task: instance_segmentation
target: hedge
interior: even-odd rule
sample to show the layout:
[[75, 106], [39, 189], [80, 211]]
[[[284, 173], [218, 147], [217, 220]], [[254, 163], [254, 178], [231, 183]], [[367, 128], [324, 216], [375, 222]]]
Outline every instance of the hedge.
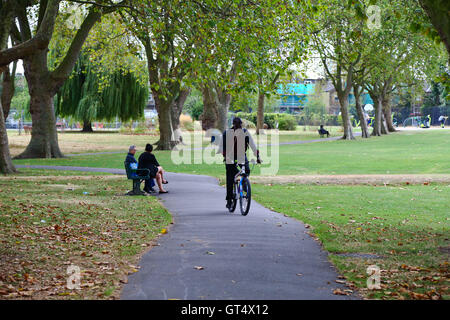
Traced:
[[[297, 122], [296, 118], [292, 114], [278, 113], [264, 113], [264, 123], [268, 125], [269, 129], [273, 129], [277, 127], [278, 122], [278, 130], [287, 130], [292, 131], [296, 130]], [[257, 122], [257, 113], [255, 112], [252, 113], [238, 112], [236, 116], [256, 124]]]

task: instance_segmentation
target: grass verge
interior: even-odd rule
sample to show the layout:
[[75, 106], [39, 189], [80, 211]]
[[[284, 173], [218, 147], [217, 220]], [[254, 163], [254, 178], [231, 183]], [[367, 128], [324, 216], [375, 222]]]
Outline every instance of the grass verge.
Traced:
[[[358, 288], [366, 298], [397, 299], [450, 299], [449, 289], [450, 217], [448, 203], [450, 196], [450, 185], [435, 184], [421, 185], [374, 186], [298, 185], [264, 185], [254, 184], [253, 190], [255, 200], [273, 210], [300, 220], [307, 224], [312, 235], [321, 241], [325, 250], [331, 253], [329, 257], [332, 262], [346, 279], [348, 286]], [[368, 276], [366, 272], [367, 266], [376, 264], [381, 270], [381, 290], [368, 290], [366, 283]]]
[[[130, 187], [130, 182], [123, 177], [111, 176], [69, 176], [36, 176], [29, 179], [13, 178], [0, 180], [0, 227], [2, 231], [0, 238], [0, 299], [118, 299], [121, 286], [126, 280], [127, 274], [137, 271], [136, 264], [140, 255], [151, 247], [153, 241], [171, 222], [171, 217], [155, 197], [130, 197], [122, 196]], [[81, 268], [81, 290], [71, 290], [67, 289], [67, 269], [71, 264]]]
[[[450, 148], [448, 148], [448, 141], [450, 137], [450, 130], [435, 131], [405, 131], [386, 136], [363, 139], [359, 138], [355, 141], [331, 141], [292, 145], [280, 145], [279, 150], [279, 162], [277, 175], [291, 175], [318, 174], [322, 175], [353, 174], [446, 174], [450, 173], [450, 167], [447, 162], [450, 157]], [[208, 175], [217, 177], [224, 176], [224, 167], [221, 155], [216, 155], [216, 164], [207, 164], [202, 159], [202, 150], [191, 150], [186, 159], [188, 163], [175, 164], [170, 151], [155, 151], [155, 155], [166, 171]], [[113, 168], [122, 168], [126, 153], [116, 154], [81, 156], [59, 159], [36, 159], [14, 160], [15, 164], [36, 165], [60, 165]], [[270, 157], [263, 155], [266, 150], [262, 149], [261, 153], [264, 162], [261, 167], [271, 167]], [[255, 168], [254, 174], [258, 174], [260, 170], [259, 166]]]

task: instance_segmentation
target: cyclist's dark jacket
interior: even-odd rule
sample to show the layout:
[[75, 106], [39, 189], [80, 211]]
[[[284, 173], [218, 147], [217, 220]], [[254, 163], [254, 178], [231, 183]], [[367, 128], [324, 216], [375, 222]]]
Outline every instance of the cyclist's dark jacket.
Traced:
[[[257, 148], [250, 133], [247, 129], [243, 128], [241, 129], [235, 129], [238, 130], [243, 130], [243, 131], [245, 138], [244, 137], [245, 145], [245, 153], [247, 152], [249, 145], [256, 157], [257, 155]], [[226, 157], [226, 143], [227, 135], [233, 135], [235, 130], [233, 126], [232, 128], [229, 129], [224, 131], [222, 135], [222, 138], [220, 142], [218, 153], [222, 153], [223, 156]], [[235, 162], [237, 159], [237, 139], [234, 139], [234, 156], [233, 158]]]

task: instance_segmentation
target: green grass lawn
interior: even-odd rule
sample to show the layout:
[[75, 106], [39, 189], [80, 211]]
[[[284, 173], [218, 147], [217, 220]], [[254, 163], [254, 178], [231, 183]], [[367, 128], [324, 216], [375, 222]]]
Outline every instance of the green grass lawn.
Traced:
[[[403, 174], [450, 173], [450, 149], [449, 145], [450, 137], [450, 130], [436, 131], [427, 131], [411, 131], [401, 132], [385, 136], [366, 139], [357, 138], [356, 141], [334, 141], [292, 145], [280, 145], [279, 150], [279, 175], [314, 174]], [[120, 154], [74, 157], [62, 159], [37, 159], [17, 160], [13, 163], [22, 164], [61, 165], [103, 167], [108, 168], [123, 168], [125, 154]], [[210, 175], [218, 177], [224, 174], [223, 164], [174, 164], [169, 151], [154, 151], [159, 161], [167, 171]], [[195, 151], [194, 149], [191, 153], [193, 160]], [[220, 162], [221, 155], [216, 155]], [[256, 168], [255, 175], [260, 170]]]
[[[273, 210], [298, 219], [311, 226], [310, 230], [322, 242], [324, 249], [331, 253], [330, 259], [351, 284], [357, 285], [367, 297], [372, 298], [450, 298], [448, 287], [449, 268], [450, 234], [450, 185], [433, 185], [371, 186], [301, 185], [253, 185], [253, 194], [256, 201]], [[382, 291], [366, 291], [366, 267], [371, 264], [376, 264], [383, 270], [381, 276]], [[337, 255], [339, 253], [366, 253], [379, 255], [382, 259], [370, 259]]]
[[[127, 197], [122, 195], [131, 187], [130, 182], [123, 177], [109, 176], [90, 176], [66, 177], [43, 176], [44, 172], [37, 170], [42, 175], [37, 177], [17, 175], [13, 178], [0, 178], [0, 257], [0, 299], [99, 299], [118, 298], [122, 283], [126, 282], [126, 275], [137, 271], [137, 264], [140, 254], [149, 249], [152, 242], [171, 221], [171, 217], [155, 197]], [[71, 263], [81, 268], [81, 290], [70, 290], [66, 288], [67, 275], [66, 270]]]
[[[298, 219], [310, 225], [313, 234], [317, 236], [327, 250], [331, 252], [330, 259], [347, 279], [350, 286], [357, 286], [366, 297], [400, 299], [404, 298], [423, 299], [449, 298], [448, 283], [443, 282], [449, 278], [448, 257], [449, 253], [450, 185], [433, 183], [426, 185], [389, 185], [385, 186], [349, 185], [254, 185], [254, 198], [267, 207]], [[280, 146], [279, 151], [280, 167], [277, 175], [301, 175], [314, 174], [325, 175], [344, 174], [450, 174], [450, 130], [422, 130], [418, 131], [405, 131], [385, 136], [366, 139], [358, 138], [354, 141], [336, 141]], [[14, 160], [15, 164], [28, 164], [123, 168], [124, 154], [83, 156], [60, 159], [38, 159]], [[209, 175], [223, 178], [225, 174], [224, 166], [218, 154], [219, 164], [174, 164], [169, 151], [155, 151], [156, 156], [166, 171]], [[366, 269], [369, 264], [379, 265], [382, 270], [382, 291], [367, 291], [365, 282], [367, 278]], [[289, 141], [313, 138], [314, 132], [303, 134], [298, 130], [289, 135], [284, 132], [279, 141]], [[379, 254], [380, 259], [372, 259], [344, 256], [339, 253]], [[129, 187], [129, 181], [120, 178], [111, 185], [124, 190]], [[37, 170], [43, 174], [58, 175], [74, 175], [71, 171], [63, 172]], [[78, 193], [54, 192], [53, 198], [74, 196], [79, 197]], [[9, 194], [3, 201], [9, 205], [15, 205]], [[21, 169], [23, 175], [34, 173], [33, 169]], [[25, 179], [20, 188], [34, 188], [32, 183], [26, 186]], [[190, 150], [192, 160], [198, 151]], [[100, 197], [102, 192], [95, 183], [93, 189], [98, 190]], [[31, 201], [43, 201], [32, 196]], [[255, 168], [254, 174], [258, 174], [259, 169]], [[82, 177], [86, 173], [75, 173]]]

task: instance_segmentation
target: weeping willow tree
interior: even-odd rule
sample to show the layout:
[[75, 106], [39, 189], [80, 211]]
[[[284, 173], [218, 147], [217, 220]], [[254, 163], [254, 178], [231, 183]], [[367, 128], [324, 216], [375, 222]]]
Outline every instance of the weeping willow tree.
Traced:
[[142, 118], [146, 104], [148, 100], [149, 89], [132, 73], [127, 71], [117, 71], [111, 74], [107, 75], [96, 73], [96, 68], [91, 64], [87, 55], [81, 55], [76, 64], [70, 78], [65, 82], [57, 96], [56, 113], [60, 116], [65, 117], [70, 116], [75, 120], [83, 123], [83, 132], [93, 132], [91, 122], [103, 120], [109, 121], [113, 120], [117, 117], [122, 121], [127, 121]]

